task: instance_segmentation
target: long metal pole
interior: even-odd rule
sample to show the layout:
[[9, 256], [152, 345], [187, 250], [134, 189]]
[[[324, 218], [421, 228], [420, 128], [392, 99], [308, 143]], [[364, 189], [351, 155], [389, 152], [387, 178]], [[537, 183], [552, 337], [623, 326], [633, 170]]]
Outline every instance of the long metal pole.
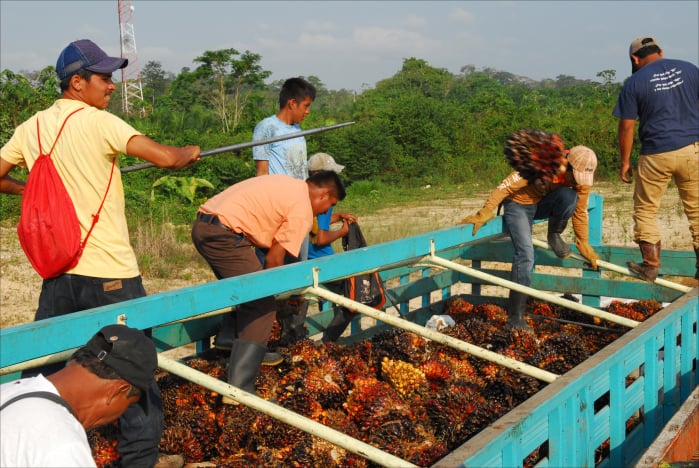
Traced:
[[[639, 278], [628, 269], [602, 260], [597, 260], [597, 265], [606, 269], [632, 277]], [[686, 293], [691, 291], [691, 287], [686, 286], [660, 278], [657, 278], [653, 283]], [[545, 242], [537, 239], [533, 239], [533, 245], [545, 249], [550, 249], [550, 246]], [[572, 253], [570, 257], [587, 263], [585, 258], [574, 253]]]
[[310, 434], [323, 439], [382, 466], [400, 468], [417, 466], [410, 463], [336, 430], [314, 421], [238, 388], [159, 354], [158, 359], [158, 366], [162, 369], [222, 395], [227, 396], [245, 405]]
[[78, 348], [72, 348], [67, 350], [60, 352], [25, 361], [12, 365], [0, 368], [0, 375], [4, 375], [44, 365], [67, 361], [74, 353]]
[[506, 280], [457, 263], [440, 258], [433, 254], [427, 257], [429, 261], [453, 270], [461, 272], [479, 279], [517, 291], [527, 295], [551, 302], [582, 313], [615, 323], [631, 328], [637, 327], [640, 323], [636, 321], [622, 317], [585, 305], [569, 300]]
[[[218, 148], [201, 152], [199, 157], [205, 157], [239, 150], [299, 137], [306, 136], [339, 128], [354, 124], [354, 121], [346, 122], [302, 131], [266, 139], [242, 143]], [[119, 169], [123, 173], [127, 173], [156, 166], [152, 163], [148, 162]]]

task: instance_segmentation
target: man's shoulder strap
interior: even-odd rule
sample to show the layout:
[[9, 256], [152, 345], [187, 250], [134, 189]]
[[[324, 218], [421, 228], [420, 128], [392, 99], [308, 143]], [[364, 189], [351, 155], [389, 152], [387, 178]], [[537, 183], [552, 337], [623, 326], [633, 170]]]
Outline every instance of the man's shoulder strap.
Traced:
[[27, 398], [42, 398], [47, 399], [64, 407], [75, 417], [71, 407], [65, 400], [58, 395], [54, 393], [46, 391], [34, 391], [19, 395], [11, 399], [6, 402], [0, 407], [0, 411], [9, 405], [17, 401]]

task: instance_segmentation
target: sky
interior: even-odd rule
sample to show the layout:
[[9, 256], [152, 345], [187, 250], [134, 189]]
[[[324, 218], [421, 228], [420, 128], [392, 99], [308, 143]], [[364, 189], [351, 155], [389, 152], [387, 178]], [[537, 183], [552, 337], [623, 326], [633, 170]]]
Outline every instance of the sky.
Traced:
[[[699, 0], [671, 1], [293, 1], [129, 0], [134, 8], [132, 16], [139, 68], [151, 61], [160, 62], [164, 70], [178, 74], [183, 67], [197, 68], [193, 60], [207, 50], [232, 49], [260, 54], [262, 68], [273, 73], [267, 82], [298, 76], [316, 76], [330, 90], [344, 89], [362, 91], [399, 72], [405, 59], [414, 57], [456, 74], [467, 64], [479, 69], [492, 68], [537, 80], [565, 75], [601, 82], [596, 75], [603, 70], [614, 70], [619, 83], [631, 73], [627, 50], [632, 39], [644, 35], [655, 36], [667, 57], [699, 62]], [[120, 55], [118, 0], [43, 1], [21, 0], [0, 0], [0, 70], [35, 71], [54, 64], [61, 50], [73, 40], [89, 38], [111, 55]]]

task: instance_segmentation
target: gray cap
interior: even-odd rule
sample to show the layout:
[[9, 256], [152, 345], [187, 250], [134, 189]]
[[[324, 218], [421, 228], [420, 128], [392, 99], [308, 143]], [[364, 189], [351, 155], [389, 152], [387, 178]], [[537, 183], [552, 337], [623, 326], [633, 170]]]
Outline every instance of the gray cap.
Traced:
[[308, 163], [308, 170], [313, 172], [322, 170], [333, 171], [339, 174], [343, 170], [345, 166], [337, 164], [332, 156], [326, 153], [317, 153], [309, 158]]
[[629, 50], [629, 55], [634, 55], [643, 48], [651, 46], [656, 46], [660, 48], [659, 44], [657, 43], [656, 39], [650, 36], [643, 36], [633, 40], [630, 45]]

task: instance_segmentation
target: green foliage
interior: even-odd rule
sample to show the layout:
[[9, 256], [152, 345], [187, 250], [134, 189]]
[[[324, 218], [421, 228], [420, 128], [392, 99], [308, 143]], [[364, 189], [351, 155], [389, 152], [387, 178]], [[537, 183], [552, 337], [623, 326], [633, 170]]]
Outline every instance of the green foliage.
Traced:
[[237, 128], [240, 122], [249, 98], [254, 90], [262, 87], [263, 81], [271, 75], [270, 71], [263, 70], [259, 63], [262, 56], [246, 51], [241, 55], [236, 49], [231, 48], [213, 51], [205, 51], [202, 56], [195, 58], [194, 62], [201, 64], [195, 71], [196, 76], [200, 78], [198, 86], [202, 91], [202, 97], [211, 104], [222, 125], [222, 131], [226, 133]]
[[168, 194], [188, 200], [190, 204], [194, 204], [197, 189], [204, 187], [214, 189], [214, 187], [210, 182], [203, 178], [179, 176], [171, 176], [167, 175], [160, 178], [153, 183], [150, 197], [151, 201], [155, 201], [155, 188], [159, 187]]
[[38, 111], [48, 106], [59, 97], [58, 88], [58, 81], [54, 67], [49, 66], [39, 72], [26, 77], [6, 69], [0, 73], [0, 144], [4, 144], [11, 136], [17, 126]]
[[11, 220], [16, 221], [19, 217], [21, 206], [21, 197], [12, 195], [0, 194], [0, 220]]
[[[358, 94], [350, 90], [329, 90], [318, 76], [306, 77], [318, 89], [311, 113], [301, 125], [306, 129], [354, 120], [354, 125], [307, 137], [308, 154], [325, 151], [346, 167], [342, 175], [353, 191], [369, 191], [358, 197], [369, 205], [375, 197], [385, 198], [392, 186], [424, 196], [418, 188], [463, 186], [465, 190], [488, 190], [510, 171], [502, 152], [507, 135], [520, 128], [538, 128], [561, 135], [569, 147], [580, 144], [590, 146], [599, 156], [596, 180], [618, 179], [617, 121], [611, 114], [621, 86], [613, 69], [598, 72], [599, 83], [563, 75], [539, 81], [489, 68], [480, 69], [466, 64], [458, 75], [429, 65], [425, 60], [413, 57], [404, 60], [400, 71]], [[197, 143], [204, 151], [249, 141], [256, 123], [278, 111], [278, 95], [283, 79], [264, 84], [271, 72], [262, 69], [260, 55], [231, 48], [204, 52], [194, 60], [197, 69], [184, 68], [177, 74], [164, 71], [158, 62], [148, 62], [141, 72], [148, 111], [147, 116], [127, 116], [128, 123], [160, 143], [178, 146]], [[123, 175], [129, 216], [141, 217], [162, 216], [165, 209], [171, 218], [190, 223], [198, 201], [256, 174], [250, 149], [208, 157], [174, 173], [156, 167]], [[58, 96], [56, 73], [50, 65], [40, 72], [17, 74], [5, 69], [0, 75], [0, 144], [6, 143], [17, 125], [39, 110], [48, 107]], [[2, 196], [0, 210], [3, 218], [19, 215], [19, 200]], [[120, 167], [143, 163], [134, 157], [121, 156]], [[111, 111], [119, 115], [119, 89], [112, 97]], [[22, 179], [25, 174], [15, 169], [13, 176]]]
[[256, 169], [251, 156], [241, 156], [234, 154], [227, 154], [205, 159], [198, 163], [196, 172], [211, 182], [214, 187], [213, 193], [217, 193], [238, 182], [256, 175]]

